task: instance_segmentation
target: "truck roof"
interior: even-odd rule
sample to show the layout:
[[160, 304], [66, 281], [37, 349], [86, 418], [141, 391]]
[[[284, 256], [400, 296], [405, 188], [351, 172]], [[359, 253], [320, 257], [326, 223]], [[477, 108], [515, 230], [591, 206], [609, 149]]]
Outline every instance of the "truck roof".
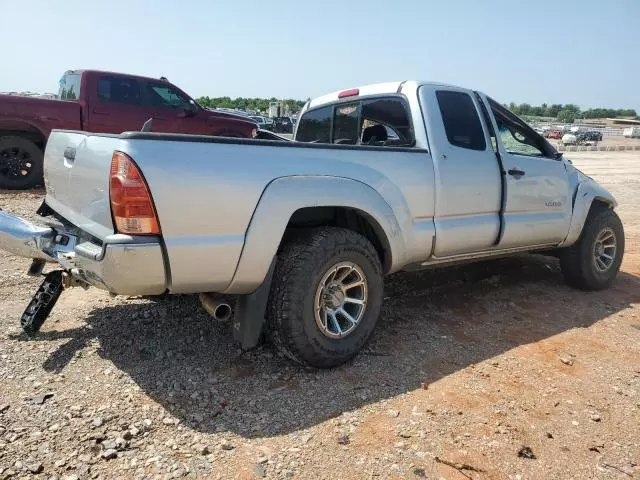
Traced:
[[334, 103], [340, 99], [340, 94], [352, 90], [357, 90], [357, 96], [366, 96], [386, 94], [393, 94], [398, 93], [404, 87], [416, 88], [423, 85], [433, 85], [460, 88], [460, 87], [439, 82], [408, 80], [400, 81], [370, 84], [349, 89], [345, 89], [337, 91], [312, 99], [309, 103], [308, 108], [314, 108], [325, 104]]
[[164, 77], [156, 78], [139, 75], [117, 72], [99, 70], [89, 69], [78, 69], [74, 70], [69, 70], [65, 71], [65, 74], [81, 74], [86, 72], [89, 73], [94, 73], [108, 75], [126, 76], [126, 77], [146, 80], [163, 81], [169, 81]]

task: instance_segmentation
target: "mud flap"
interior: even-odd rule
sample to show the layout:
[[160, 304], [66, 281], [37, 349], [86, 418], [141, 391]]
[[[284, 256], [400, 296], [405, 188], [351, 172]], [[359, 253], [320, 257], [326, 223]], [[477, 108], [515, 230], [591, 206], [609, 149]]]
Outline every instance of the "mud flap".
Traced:
[[251, 294], [239, 296], [235, 308], [233, 324], [233, 334], [235, 342], [239, 342], [243, 350], [248, 350], [257, 346], [260, 342], [263, 331], [266, 318], [266, 309], [270, 292], [272, 279], [275, 267], [276, 256], [272, 261], [266, 276], [262, 284]]
[[22, 315], [20, 321], [22, 329], [28, 336], [32, 336], [39, 331], [42, 325], [49, 315], [53, 307], [57, 301], [63, 289], [63, 270], [55, 270], [48, 273], [26, 309]]

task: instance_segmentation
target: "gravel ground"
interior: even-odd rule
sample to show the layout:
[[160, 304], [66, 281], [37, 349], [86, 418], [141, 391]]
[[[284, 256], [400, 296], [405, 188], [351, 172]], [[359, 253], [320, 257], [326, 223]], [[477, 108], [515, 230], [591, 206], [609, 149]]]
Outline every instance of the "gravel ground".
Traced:
[[[640, 146], [640, 138], [629, 138], [621, 136], [605, 136], [602, 141], [596, 143], [599, 146], [618, 146], [622, 145], [627, 146]], [[561, 145], [561, 141], [558, 139], [548, 139], [555, 147]]]
[[[331, 371], [306, 370], [281, 359], [268, 344], [245, 354], [235, 348], [226, 325], [215, 324], [190, 295], [156, 299], [112, 297], [96, 289], [65, 291], [38, 337], [27, 341], [20, 333], [17, 320], [40, 281], [24, 275], [29, 263], [0, 252], [0, 478], [76, 479], [171, 478], [482, 479], [617, 479], [640, 478], [640, 262], [640, 152], [570, 154], [575, 164], [607, 186], [617, 196], [627, 236], [627, 251], [621, 274], [611, 290], [587, 294], [564, 286], [556, 260], [540, 256], [527, 256], [417, 274], [399, 274], [388, 278], [382, 319], [371, 343], [353, 362]], [[0, 207], [31, 219], [42, 198], [42, 191], [0, 194]]]

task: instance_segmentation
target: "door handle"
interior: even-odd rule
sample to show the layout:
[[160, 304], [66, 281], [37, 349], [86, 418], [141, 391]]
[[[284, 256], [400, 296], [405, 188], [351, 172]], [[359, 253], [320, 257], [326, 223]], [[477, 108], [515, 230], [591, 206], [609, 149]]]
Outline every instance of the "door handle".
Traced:
[[517, 178], [525, 175], [525, 172], [521, 170], [517, 167], [508, 170], [508, 174]]

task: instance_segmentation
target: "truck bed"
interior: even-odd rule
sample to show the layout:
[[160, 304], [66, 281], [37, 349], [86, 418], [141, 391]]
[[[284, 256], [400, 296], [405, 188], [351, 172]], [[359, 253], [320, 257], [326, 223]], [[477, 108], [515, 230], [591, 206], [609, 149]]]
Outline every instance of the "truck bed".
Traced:
[[0, 130], [14, 130], [16, 121], [21, 120], [47, 135], [49, 134], [54, 123], [59, 128], [78, 130], [82, 128], [81, 115], [81, 105], [73, 101], [67, 101], [11, 95], [0, 95]]

